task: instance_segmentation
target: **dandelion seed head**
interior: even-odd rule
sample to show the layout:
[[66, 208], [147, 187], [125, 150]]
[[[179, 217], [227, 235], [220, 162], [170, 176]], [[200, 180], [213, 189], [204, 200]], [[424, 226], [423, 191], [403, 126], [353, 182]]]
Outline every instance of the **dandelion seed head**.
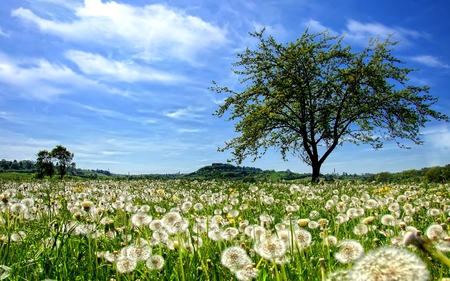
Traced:
[[397, 223], [397, 221], [395, 217], [391, 215], [388, 214], [384, 214], [386, 215], [383, 215], [381, 219], [381, 223], [384, 225], [391, 226], [395, 226]]
[[308, 228], [313, 229], [315, 229], [319, 227], [320, 226], [318, 222], [314, 221], [310, 221], [308, 224]]
[[149, 228], [153, 231], [155, 231], [161, 228], [163, 228], [163, 224], [161, 220], [157, 219], [154, 220], [153, 219], [149, 225]]
[[119, 259], [120, 255], [119, 252], [116, 251], [112, 252], [107, 251], [104, 255], [104, 257], [107, 261], [113, 263], [111, 262], [115, 262]]
[[366, 209], [374, 209], [378, 208], [379, 204], [378, 203], [375, 199], [368, 199], [365, 203], [365, 205], [364, 205]]
[[441, 214], [441, 210], [434, 208], [430, 208], [427, 212], [428, 215], [431, 216], [439, 216]]
[[203, 204], [201, 203], [197, 203], [193, 205], [193, 209], [196, 211], [199, 211], [203, 209]]
[[326, 236], [325, 240], [325, 244], [329, 246], [334, 246], [338, 244], [338, 240], [335, 236], [329, 235], [327, 236]]
[[166, 227], [167, 226], [171, 226], [176, 222], [181, 220], [182, 219], [181, 215], [177, 212], [172, 212], [174, 211], [170, 212], [169, 212], [164, 215], [161, 220], [163, 225]]
[[335, 254], [335, 258], [340, 262], [346, 264], [354, 261], [361, 257], [364, 253], [364, 250], [362, 246], [358, 241], [354, 240], [342, 240], [337, 246], [341, 249]]
[[136, 267], [137, 263], [135, 260], [130, 259], [126, 257], [122, 257], [118, 259], [116, 263], [117, 271], [120, 273], [128, 273], [133, 272]]
[[110, 225], [114, 224], [114, 220], [108, 217], [104, 217], [100, 220], [100, 224], [105, 225]]
[[271, 259], [279, 258], [284, 256], [286, 252], [286, 245], [282, 239], [274, 237], [266, 239], [264, 239], [255, 245], [255, 251], [262, 257], [268, 260], [273, 260]]
[[28, 208], [27, 207], [25, 204], [21, 203], [13, 203], [10, 207], [10, 211], [14, 213], [22, 214], [26, 212]]
[[320, 217], [320, 213], [318, 211], [314, 210], [312, 211], [311, 211], [309, 215], [310, 219], [316, 219]]
[[141, 212], [137, 212], [139, 213], [136, 213], [131, 216], [131, 220], [132, 224], [136, 227], [140, 227], [147, 226], [151, 223], [152, 219], [152, 217], [151, 216]]
[[137, 247], [131, 246], [126, 248], [126, 257], [130, 259], [134, 260], [137, 262], [146, 260], [150, 257], [151, 253], [151, 248], [148, 246], [143, 246]]
[[144, 205], [146, 204], [142, 205], [139, 209], [139, 212], [146, 213], [150, 211], [151, 209], [149, 205]]
[[249, 265], [238, 271], [237, 270], [235, 274], [237, 279], [241, 281], [248, 281], [254, 279], [258, 277], [258, 270], [251, 265]]
[[235, 246], [227, 248], [223, 251], [221, 257], [221, 261], [222, 265], [226, 267], [231, 271], [234, 273], [238, 271], [243, 269], [252, 264], [252, 262], [245, 250], [240, 247], [236, 246]]
[[21, 200], [22, 205], [23, 204], [28, 208], [30, 208], [34, 206], [34, 200], [31, 198], [25, 198]]
[[223, 239], [222, 234], [222, 230], [219, 228], [213, 228], [208, 231], [208, 237], [212, 240], [216, 242], [221, 241]]
[[446, 234], [441, 225], [437, 224], [433, 224], [429, 226], [426, 231], [426, 235], [429, 239], [433, 240], [437, 240], [442, 238], [446, 236]]
[[359, 224], [354, 227], [353, 232], [354, 234], [359, 236], [364, 235], [368, 233], [368, 229], [367, 225], [363, 224]]
[[310, 246], [312, 241], [312, 236], [310, 232], [304, 229], [299, 229], [295, 231], [294, 234], [295, 241], [299, 249], [300, 250], [301, 250]]
[[151, 255], [147, 260], [145, 264], [146, 264], [147, 268], [148, 268], [151, 270], [159, 270], [163, 268], [165, 261], [163, 257], [159, 255]]
[[14, 242], [21, 242], [25, 240], [26, 236], [27, 236], [25, 232], [21, 231], [17, 231], [19, 232], [12, 233], [10, 236], [10, 240]]
[[403, 248], [387, 247], [383, 247], [370, 251], [360, 259], [356, 261], [354, 266], [347, 273], [348, 280], [361, 281], [397, 280], [412, 280], [421, 281], [430, 280], [430, 274], [424, 262], [417, 256], [411, 252]]

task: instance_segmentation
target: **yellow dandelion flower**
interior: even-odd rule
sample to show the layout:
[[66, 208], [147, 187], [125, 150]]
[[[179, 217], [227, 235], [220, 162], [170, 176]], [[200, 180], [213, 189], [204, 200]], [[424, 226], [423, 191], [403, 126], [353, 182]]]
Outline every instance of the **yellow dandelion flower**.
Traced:
[[307, 226], [310, 221], [309, 219], [299, 219], [297, 222], [300, 227], [303, 227]]

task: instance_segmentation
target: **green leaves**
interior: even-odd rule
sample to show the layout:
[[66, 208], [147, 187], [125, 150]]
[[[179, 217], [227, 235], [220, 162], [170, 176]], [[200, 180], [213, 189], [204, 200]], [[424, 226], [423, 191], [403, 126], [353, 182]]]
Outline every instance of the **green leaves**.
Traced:
[[404, 63], [392, 55], [393, 48], [398, 42], [390, 41], [390, 37], [383, 41], [378, 38], [372, 39], [364, 50], [358, 53], [351, 52], [351, 47], [342, 45], [343, 37], [333, 37], [327, 32], [312, 34], [307, 30], [297, 41], [284, 44], [277, 43], [272, 36], [265, 37], [264, 30], [249, 34], [260, 41], [255, 51], [248, 48], [237, 56], [238, 60], [234, 65], [234, 73], [240, 76], [240, 82], [247, 86], [243, 92], [236, 92], [226, 87], [219, 86], [213, 81], [212, 91], [231, 94], [215, 113], [222, 118], [227, 111], [230, 115], [229, 120], [236, 120], [235, 131], [241, 134], [228, 142], [222, 150], [233, 149], [233, 160], [240, 164], [249, 155], [255, 160], [263, 155], [270, 146], [279, 150], [283, 158], [289, 153], [299, 157], [313, 167], [313, 174], [317, 175], [323, 162], [337, 146], [346, 142], [370, 144], [376, 149], [382, 147], [384, 141], [395, 140], [402, 148], [408, 148], [400, 143], [400, 139], [407, 139], [416, 144], [422, 143], [419, 137], [419, 129], [432, 119], [449, 121], [447, 116], [430, 108], [439, 100], [428, 93], [429, 87], [409, 85], [407, 75], [416, 70], [400, 67]]

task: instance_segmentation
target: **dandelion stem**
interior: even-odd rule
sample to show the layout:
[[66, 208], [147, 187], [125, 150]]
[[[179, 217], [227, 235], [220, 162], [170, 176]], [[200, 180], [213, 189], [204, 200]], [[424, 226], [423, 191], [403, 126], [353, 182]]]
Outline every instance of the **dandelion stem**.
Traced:
[[265, 258], [261, 258], [256, 267], [256, 269], [258, 269], [264, 259]]
[[436, 249], [429, 245], [424, 243], [424, 247], [426, 250], [428, 252], [434, 255], [435, 256], [443, 263], [448, 267], [450, 268], [450, 259], [446, 256], [440, 251], [437, 249]]
[[178, 233], [178, 240], [179, 258], [179, 262], [180, 270], [182, 281], [185, 281], [184, 267], [183, 264], [183, 251], [181, 241], [180, 235]]

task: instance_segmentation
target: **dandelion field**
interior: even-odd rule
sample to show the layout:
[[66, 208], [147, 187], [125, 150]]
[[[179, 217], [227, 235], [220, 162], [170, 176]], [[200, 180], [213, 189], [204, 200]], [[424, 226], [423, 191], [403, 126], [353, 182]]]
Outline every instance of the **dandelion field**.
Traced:
[[450, 276], [446, 255], [450, 248], [449, 222], [450, 202], [449, 186], [445, 185], [421, 184], [392, 186], [356, 183], [313, 185], [287, 182], [250, 184], [238, 182], [163, 180], [115, 181], [111, 180], [85, 181], [45, 181], [0, 181], [0, 280], [275, 280], [388, 280], [381, 277], [390, 276], [403, 280], [439, 280]]

